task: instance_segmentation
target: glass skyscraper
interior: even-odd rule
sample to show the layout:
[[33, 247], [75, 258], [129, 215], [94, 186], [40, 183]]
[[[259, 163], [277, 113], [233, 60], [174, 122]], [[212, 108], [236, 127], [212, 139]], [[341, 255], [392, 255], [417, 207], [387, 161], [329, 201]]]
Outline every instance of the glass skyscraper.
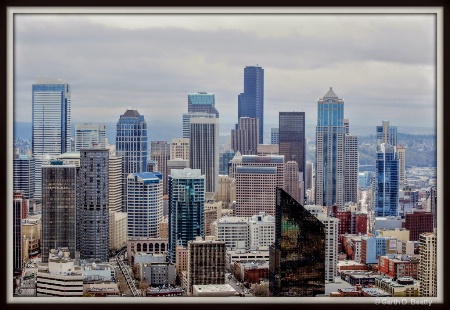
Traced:
[[137, 110], [129, 109], [121, 116], [116, 126], [116, 156], [122, 156], [123, 164], [123, 171], [122, 194], [123, 198], [122, 203], [123, 209], [122, 211], [126, 212], [126, 179], [129, 173], [134, 173], [145, 172], [147, 168], [147, 152], [148, 147], [147, 134], [147, 124], [145, 121], [144, 116], [139, 114]]
[[277, 187], [276, 192], [275, 231], [275, 242], [270, 246], [269, 253], [269, 296], [279, 297], [283, 296], [290, 297], [313, 297], [317, 295], [325, 293], [325, 242], [326, 236], [325, 225], [282, 189]]
[[76, 243], [76, 166], [72, 164], [65, 164], [60, 160], [53, 160], [47, 165], [42, 165], [42, 239], [41, 243], [42, 255], [42, 263], [48, 263], [50, 249], [57, 249], [60, 247], [67, 247], [70, 253], [70, 257], [75, 257]]
[[390, 216], [398, 216], [399, 186], [399, 162], [395, 146], [386, 143], [382, 143], [377, 151], [376, 164], [376, 195], [375, 216], [381, 217]]
[[21, 191], [24, 195], [26, 199], [30, 199], [34, 198], [35, 186], [35, 159], [27, 155], [20, 155], [15, 155], [13, 162], [13, 191]]
[[[306, 149], [305, 140], [305, 112], [279, 112], [279, 154], [284, 156], [285, 162], [292, 161], [296, 161], [298, 165], [298, 170], [302, 175], [302, 181], [305, 182]], [[302, 197], [300, 201], [303, 201], [304, 197]]]
[[238, 95], [238, 119], [244, 117], [259, 118], [259, 143], [263, 145], [264, 129], [264, 68], [257, 66], [246, 66], [244, 69], [244, 92]]
[[330, 86], [330, 90], [325, 94], [323, 98], [318, 100], [318, 115], [316, 131], [316, 167], [315, 204], [319, 205], [328, 206], [336, 205], [343, 206], [344, 202], [344, 158], [345, 138], [344, 113], [344, 99], [339, 99]]
[[71, 132], [71, 88], [69, 84], [64, 81], [58, 79], [42, 78], [38, 77], [32, 87], [32, 153], [35, 160], [35, 199], [40, 202], [42, 195], [42, 174], [41, 167], [45, 157], [62, 154], [70, 150], [71, 140], [70, 142]]
[[75, 147], [74, 151], [78, 151], [83, 148], [90, 148], [92, 143], [98, 144], [101, 148], [105, 148], [106, 140], [106, 125], [102, 124], [82, 123], [84, 124], [75, 124]]
[[173, 169], [169, 179], [169, 219], [169, 247], [168, 258], [169, 262], [175, 263], [176, 257], [176, 246], [181, 245], [187, 248], [188, 241], [195, 240], [197, 236], [204, 237], [204, 213], [205, 191], [205, 176], [201, 174], [201, 169], [194, 169], [187, 168], [183, 169]]

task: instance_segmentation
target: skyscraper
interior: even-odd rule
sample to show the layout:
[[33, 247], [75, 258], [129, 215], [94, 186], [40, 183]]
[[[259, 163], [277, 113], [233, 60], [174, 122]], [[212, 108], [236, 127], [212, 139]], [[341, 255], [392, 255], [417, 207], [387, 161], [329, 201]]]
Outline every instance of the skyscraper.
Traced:
[[173, 169], [169, 178], [169, 220], [169, 245], [168, 258], [169, 262], [175, 263], [176, 255], [176, 246], [181, 245], [187, 248], [188, 241], [193, 240], [198, 236], [204, 236], [204, 214], [205, 192], [205, 176], [201, 174], [201, 170], [187, 168], [182, 170]]
[[105, 148], [106, 144], [106, 125], [102, 124], [85, 123], [81, 124], [75, 124], [75, 151], [78, 151], [83, 148], [90, 148], [91, 144], [94, 143], [98, 144], [101, 148]]
[[145, 172], [147, 167], [147, 148], [148, 143], [147, 138], [147, 124], [145, 121], [144, 116], [139, 114], [137, 110], [128, 109], [123, 115], [121, 115], [116, 127], [116, 155], [121, 156], [123, 161], [122, 190], [123, 199], [122, 204], [123, 211], [126, 211], [126, 179], [129, 173], [134, 173]]
[[[305, 112], [279, 112], [279, 154], [285, 156], [285, 162], [292, 161], [296, 161], [298, 165], [298, 170], [302, 175], [302, 181], [305, 182], [306, 151], [305, 134]], [[304, 201], [302, 200], [298, 202]]]
[[393, 146], [387, 143], [382, 143], [378, 147], [376, 162], [376, 176], [375, 193], [376, 191], [375, 200], [375, 216], [381, 217], [390, 216], [398, 216], [399, 192], [399, 164], [398, 157], [395, 146]]
[[344, 203], [351, 202], [357, 203], [358, 183], [359, 162], [358, 147], [358, 137], [354, 135], [346, 134], [345, 139], [345, 144], [344, 167]]
[[336, 205], [343, 206], [344, 201], [344, 153], [345, 141], [344, 112], [344, 99], [339, 99], [330, 86], [330, 90], [325, 94], [323, 98], [318, 100], [318, 118], [316, 130], [316, 153], [315, 204], [319, 205], [328, 206]]
[[325, 225], [285, 192], [282, 188], [277, 188], [276, 193], [275, 238], [275, 243], [270, 246], [269, 273], [269, 296], [310, 297], [325, 293], [325, 242], [326, 236]]
[[77, 190], [77, 248], [80, 252], [80, 259], [91, 259], [103, 261], [107, 261], [109, 256], [109, 184], [108, 180], [109, 170], [109, 149], [92, 148], [80, 150], [80, 169]]
[[259, 118], [259, 143], [263, 145], [264, 129], [264, 69], [258, 66], [246, 66], [244, 69], [244, 92], [239, 94], [238, 99], [238, 118], [244, 117]]
[[169, 158], [172, 159], [183, 159], [188, 161], [189, 164], [189, 155], [190, 143], [189, 138], [173, 138], [171, 143], [170, 146], [170, 154]]
[[75, 257], [77, 235], [76, 228], [76, 166], [69, 164], [64, 164], [59, 160], [55, 160], [46, 165], [42, 165], [42, 235], [41, 248], [42, 262], [47, 264], [49, 255], [50, 249], [57, 249], [60, 247], [67, 247], [70, 253], [70, 257]]
[[210, 114], [214, 114], [217, 119], [219, 117], [219, 113], [215, 107], [215, 96], [213, 93], [201, 92], [193, 93], [188, 94], [188, 113], [197, 112], [204, 112]]
[[218, 149], [219, 129], [219, 122], [218, 118], [193, 118], [190, 122], [190, 167], [193, 169], [200, 169], [202, 174], [205, 175], [205, 192], [215, 192], [218, 184], [219, 166], [219, 153]]
[[13, 161], [13, 191], [20, 191], [25, 195], [25, 199], [29, 199], [34, 198], [35, 188], [35, 159], [27, 155], [16, 155]]
[[167, 162], [170, 158], [170, 144], [165, 141], [151, 141], [151, 160], [155, 161], [157, 165], [156, 171], [162, 173], [163, 191], [164, 195], [168, 194], [167, 193], [168, 174], [170, 174], [170, 171], [167, 171]]
[[71, 123], [71, 86], [63, 80], [38, 77], [32, 87], [32, 109], [33, 113], [32, 126], [32, 153], [35, 160], [35, 199], [40, 201], [42, 197], [42, 173], [41, 166], [46, 155], [58, 155], [70, 151]]
[[122, 168], [122, 157], [120, 156], [113, 155], [110, 153], [109, 157], [108, 184], [109, 198], [108, 196], [109, 207], [110, 211], [122, 212]]
[[279, 144], [279, 128], [271, 128], [271, 144]]
[[401, 187], [407, 184], [406, 175], [406, 148], [403, 146], [399, 144], [397, 144], [397, 149], [399, 161], [399, 186]]
[[23, 205], [25, 201], [20, 193], [15, 191], [13, 201], [13, 242], [13, 271], [15, 275], [21, 275], [23, 262], [22, 255], [22, 213]]
[[231, 147], [235, 152], [239, 151], [243, 155], [256, 155], [259, 141], [259, 119], [255, 118], [245, 117], [240, 117], [235, 129], [231, 130]]
[[424, 233], [419, 236], [419, 250], [420, 256], [419, 265], [418, 276], [420, 283], [419, 297], [437, 297], [437, 236], [435, 233], [428, 232], [430, 233]]
[[148, 238], [159, 238], [159, 223], [162, 219], [163, 215], [163, 177], [161, 173], [157, 172], [145, 172], [143, 173], [139, 173], [129, 174], [127, 178], [127, 203], [128, 225], [128, 238], [137, 238], [141, 237]]
[[379, 146], [383, 143], [387, 143], [392, 145], [393, 146], [397, 146], [397, 127], [395, 126], [391, 126], [389, 125], [389, 121], [385, 120], [382, 121], [382, 126], [377, 126], [376, 128], [377, 140], [377, 146]]
[[303, 199], [302, 199], [300, 194], [301, 192], [298, 167], [298, 163], [295, 161], [288, 161], [285, 165], [285, 186], [284, 190], [293, 198], [298, 202], [302, 204], [303, 203]]
[[190, 123], [191, 119], [196, 118], [216, 118], [216, 114], [211, 114], [204, 112], [191, 112], [189, 113], [183, 113], [182, 117], [183, 127], [183, 138], [190, 138]]

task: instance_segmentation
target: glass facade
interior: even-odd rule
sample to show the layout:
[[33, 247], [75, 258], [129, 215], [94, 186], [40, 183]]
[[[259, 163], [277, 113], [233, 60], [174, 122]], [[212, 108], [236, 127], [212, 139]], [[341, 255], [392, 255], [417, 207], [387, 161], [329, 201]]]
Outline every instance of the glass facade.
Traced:
[[43, 263], [48, 263], [49, 251], [61, 247], [67, 247], [70, 253], [70, 257], [75, 257], [76, 243], [76, 165], [63, 165], [62, 161], [51, 161], [49, 165], [42, 165], [42, 239], [41, 246]]
[[323, 98], [318, 100], [318, 115], [316, 131], [316, 173], [315, 200], [317, 205], [330, 206], [335, 205], [342, 206], [344, 202], [344, 154], [345, 142], [344, 109], [344, 103], [343, 99], [339, 99], [331, 88]]
[[177, 169], [173, 169], [169, 179], [169, 247], [168, 258], [169, 262], [175, 263], [176, 257], [176, 245], [182, 245], [187, 248], [188, 241], [195, 240], [196, 235], [204, 237], [204, 213], [205, 191], [205, 176], [201, 174], [200, 169], [191, 169], [187, 168], [182, 170]]
[[292, 297], [311, 297], [325, 293], [325, 240], [326, 236], [325, 225], [302, 206], [283, 190], [277, 187], [276, 194], [275, 239], [275, 243], [270, 247], [269, 272], [269, 295], [279, 297], [283, 296]]
[[377, 151], [376, 166], [376, 197], [375, 216], [381, 217], [388, 216], [398, 216], [399, 188], [399, 162], [397, 153], [395, 147], [389, 144], [382, 143], [379, 147], [379, 151]]
[[264, 130], [264, 69], [258, 66], [246, 66], [244, 69], [244, 92], [238, 95], [238, 119], [242, 117], [250, 117], [259, 119], [259, 144], [263, 144]]
[[213, 93], [199, 92], [198, 93], [194, 93], [188, 94], [188, 111], [189, 113], [194, 112], [204, 112], [210, 114], [214, 114], [217, 118], [219, 117], [219, 113], [215, 107], [215, 96]]
[[22, 271], [22, 208], [24, 201], [24, 199], [14, 194], [13, 205], [13, 269], [14, 275], [20, 275]]
[[71, 101], [71, 89], [70, 85], [61, 80], [55, 79], [38, 78], [32, 86], [32, 153], [35, 160], [35, 199], [40, 201], [42, 196], [42, 172], [41, 168], [45, 155], [58, 155], [70, 151], [71, 123], [70, 109]]
[[145, 121], [144, 116], [139, 114], [137, 110], [127, 110], [120, 118], [116, 126], [116, 156], [122, 156], [123, 162], [123, 171], [122, 194], [123, 198], [122, 203], [123, 211], [126, 212], [126, 179], [129, 173], [134, 173], [145, 172], [147, 168], [147, 152], [148, 147], [147, 134], [147, 124]]
[[26, 199], [34, 198], [35, 188], [35, 159], [27, 155], [18, 155], [13, 161], [13, 191], [21, 191], [24, 195]]
[[292, 161], [296, 161], [298, 165], [298, 171], [303, 173], [303, 183], [305, 180], [306, 151], [305, 138], [305, 112], [279, 112], [279, 154], [284, 156], [285, 162]]

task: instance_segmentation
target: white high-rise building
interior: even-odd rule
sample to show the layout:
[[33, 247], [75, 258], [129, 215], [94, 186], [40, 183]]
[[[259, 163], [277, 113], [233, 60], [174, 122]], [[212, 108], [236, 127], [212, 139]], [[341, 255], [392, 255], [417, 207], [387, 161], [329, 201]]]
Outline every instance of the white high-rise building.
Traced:
[[420, 297], [437, 297], [437, 237], [435, 233], [424, 233], [419, 236], [419, 249], [420, 257], [418, 275], [420, 283], [420, 287], [419, 294]]
[[305, 208], [307, 210], [318, 219], [325, 225], [325, 235], [326, 233], [325, 242], [325, 280], [330, 282], [334, 282], [334, 279], [337, 274], [338, 248], [338, 231], [339, 219], [331, 217], [328, 217], [325, 211], [322, 206], [312, 205], [306, 205]]
[[357, 197], [358, 189], [358, 176], [359, 166], [358, 143], [358, 137], [353, 135], [345, 135], [345, 154], [344, 161], [345, 159], [344, 184], [344, 203], [351, 202], [357, 203], [358, 201]]
[[159, 238], [159, 223], [163, 217], [163, 187], [162, 174], [159, 172], [145, 172], [143, 173], [137, 173], [129, 174], [127, 178], [127, 203], [128, 225], [128, 237], [134, 238], [138, 237], [153, 238]]
[[38, 77], [32, 87], [32, 108], [33, 112], [32, 127], [32, 153], [35, 160], [35, 200], [40, 201], [42, 197], [42, 164], [45, 159], [54, 156], [70, 151], [71, 141], [70, 142], [71, 132], [71, 86], [65, 81], [58, 79], [44, 78]]
[[219, 164], [219, 152], [218, 148], [219, 128], [219, 118], [200, 117], [202, 118], [194, 118], [190, 119], [190, 168], [195, 169], [200, 169], [202, 175], [205, 175], [205, 192], [215, 192], [218, 186]]
[[106, 125], [102, 124], [85, 123], [81, 124], [75, 124], [75, 151], [78, 151], [83, 148], [90, 148], [93, 143], [98, 144], [100, 148], [104, 149], [106, 146]]
[[122, 156], [111, 155], [110, 152], [109, 159], [109, 174], [108, 178], [109, 184], [109, 210], [112, 211], [121, 212], [122, 210]]

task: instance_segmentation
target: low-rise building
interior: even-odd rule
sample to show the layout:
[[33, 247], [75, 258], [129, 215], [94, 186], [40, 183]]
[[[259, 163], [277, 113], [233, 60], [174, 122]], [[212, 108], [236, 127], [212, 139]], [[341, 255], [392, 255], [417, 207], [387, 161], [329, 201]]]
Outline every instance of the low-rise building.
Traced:
[[386, 255], [384, 256], [379, 256], [378, 261], [378, 272], [382, 274], [386, 275], [394, 279], [397, 279], [403, 277], [411, 277], [418, 280], [419, 260], [418, 256], [414, 255]]
[[240, 250], [230, 251], [226, 251], [226, 269], [230, 270], [234, 267], [234, 262], [239, 261], [243, 262], [264, 261], [269, 262], [269, 249], [259, 250], [250, 250], [238, 249]]
[[419, 296], [420, 282], [412, 277], [402, 277], [395, 280], [389, 277], [381, 277], [377, 278], [375, 282], [377, 287], [385, 291], [395, 297], [415, 297]]
[[266, 261], [262, 261], [244, 262], [236, 261], [234, 264], [233, 272], [236, 279], [237, 279], [241, 282], [254, 283], [258, 283], [264, 279], [268, 279], [269, 275], [269, 263]]
[[234, 296], [238, 294], [237, 292], [231, 285], [227, 284], [210, 284], [208, 285], [193, 285], [193, 289], [192, 296], [201, 297], [227, 297]]

